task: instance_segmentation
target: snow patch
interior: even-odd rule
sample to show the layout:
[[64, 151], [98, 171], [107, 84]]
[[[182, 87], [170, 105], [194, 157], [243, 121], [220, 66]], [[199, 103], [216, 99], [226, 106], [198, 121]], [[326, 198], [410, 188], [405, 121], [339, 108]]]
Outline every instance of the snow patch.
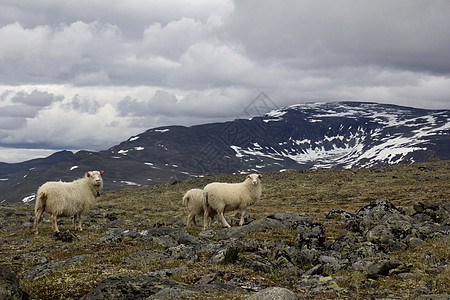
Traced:
[[27, 203], [35, 200], [35, 194], [33, 194], [31, 195], [26, 197], [22, 199], [23, 204], [24, 203]]
[[157, 129], [153, 131], [161, 133], [169, 132], [169, 129]]
[[129, 186], [141, 186], [140, 184], [129, 181], [121, 181], [121, 183], [123, 183]]

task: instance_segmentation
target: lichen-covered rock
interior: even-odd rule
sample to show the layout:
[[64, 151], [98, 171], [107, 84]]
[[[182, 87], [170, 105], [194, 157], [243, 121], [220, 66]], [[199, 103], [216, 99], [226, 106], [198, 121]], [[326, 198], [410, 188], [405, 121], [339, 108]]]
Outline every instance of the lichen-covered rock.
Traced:
[[296, 300], [300, 298], [293, 292], [285, 288], [277, 287], [270, 287], [265, 289], [264, 289], [254, 294], [247, 298], [245, 299], [248, 300]]
[[306, 248], [309, 249], [320, 248], [324, 246], [325, 236], [325, 227], [320, 223], [312, 219], [306, 214], [300, 217], [298, 221], [297, 232], [296, 237], [296, 241], [298, 244], [300, 249]]
[[321, 292], [328, 290], [333, 290], [338, 291], [343, 289], [337, 284], [335, 279], [331, 276], [309, 275], [304, 275], [293, 285], [296, 290], [304, 292], [304, 291]]

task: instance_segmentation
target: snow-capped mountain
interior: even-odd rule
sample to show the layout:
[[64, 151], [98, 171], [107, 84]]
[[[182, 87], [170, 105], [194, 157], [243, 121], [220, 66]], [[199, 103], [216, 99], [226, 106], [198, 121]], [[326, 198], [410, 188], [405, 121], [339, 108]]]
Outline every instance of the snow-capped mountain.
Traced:
[[449, 159], [450, 143], [449, 135], [450, 131], [449, 110], [434, 111], [371, 103], [339, 102], [336, 103], [323, 103], [301, 104], [270, 112], [262, 118], [262, 122], [268, 124], [267, 129], [276, 141], [276, 145], [269, 145], [262, 140], [246, 147], [234, 146], [233, 149], [242, 157], [257, 156], [262, 153], [275, 159], [290, 159], [294, 161], [302, 168], [306, 166], [320, 168], [341, 167], [345, 168], [366, 167], [383, 164], [411, 163], [417, 161], [424, 161], [432, 154], [436, 154], [443, 159]]
[[383, 104], [354, 102], [325, 103], [299, 104], [272, 111], [262, 116], [225, 122], [200, 125], [190, 127], [178, 126], [167, 126], [148, 130], [104, 151], [96, 152], [81, 151], [71, 155], [66, 153], [53, 163], [35, 169], [30, 162], [20, 164], [0, 164], [0, 201], [19, 201], [33, 194], [39, 185], [48, 180], [70, 180], [82, 176], [85, 171], [93, 169], [105, 170], [104, 181], [106, 190], [132, 186], [171, 182], [205, 174], [278, 171], [288, 169], [329, 168], [333, 167], [356, 168], [390, 164], [420, 162], [425, 161], [433, 155], [443, 160], [450, 160], [450, 110], [429, 110]]

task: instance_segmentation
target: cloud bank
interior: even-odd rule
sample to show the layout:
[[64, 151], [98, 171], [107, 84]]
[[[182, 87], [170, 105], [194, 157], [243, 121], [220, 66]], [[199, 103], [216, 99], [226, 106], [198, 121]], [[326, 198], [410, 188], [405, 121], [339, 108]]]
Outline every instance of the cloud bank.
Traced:
[[130, 0], [100, 1], [50, 0], [34, 2], [8, 0], [0, 2], [0, 148], [0, 161], [21, 161], [24, 156], [14, 158], [13, 148], [48, 149], [77, 149], [98, 150], [105, 149], [149, 128], [167, 125], [189, 125], [233, 119], [242, 115], [246, 106], [263, 91], [280, 107], [301, 102], [350, 100], [389, 103], [426, 108], [450, 108], [450, 92], [450, 3], [445, 0], [435, 0], [432, 5], [427, 0], [373, 1], [346, 0], [342, 1], [235, 1], [225, 0], [203, 1], [148, 1]]

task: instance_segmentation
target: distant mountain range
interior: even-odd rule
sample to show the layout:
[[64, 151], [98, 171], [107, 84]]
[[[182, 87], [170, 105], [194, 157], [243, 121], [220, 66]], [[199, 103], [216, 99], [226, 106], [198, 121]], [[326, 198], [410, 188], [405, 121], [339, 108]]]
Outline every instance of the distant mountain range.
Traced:
[[429, 110], [385, 104], [354, 102], [319, 103], [299, 104], [272, 111], [262, 116], [225, 122], [191, 126], [166, 126], [148, 130], [104, 151], [96, 152], [81, 151], [74, 153], [67, 151], [58, 152], [46, 158], [12, 164], [0, 163], [0, 203], [31, 200], [39, 185], [50, 180], [70, 181], [81, 176], [88, 170], [104, 170], [105, 189], [115, 189], [131, 186], [170, 183], [205, 174], [280, 171], [286, 169], [332, 168], [356, 168], [403, 163], [424, 162], [432, 156], [444, 160], [450, 159], [450, 110]]

